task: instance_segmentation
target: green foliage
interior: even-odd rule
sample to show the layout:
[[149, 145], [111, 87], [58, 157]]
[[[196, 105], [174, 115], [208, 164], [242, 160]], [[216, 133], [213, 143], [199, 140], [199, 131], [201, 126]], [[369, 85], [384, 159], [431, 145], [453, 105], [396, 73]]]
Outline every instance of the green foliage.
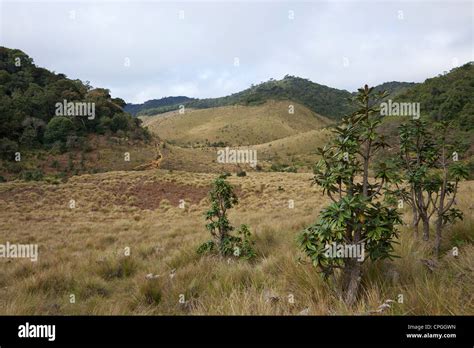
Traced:
[[199, 254], [211, 253], [215, 251], [215, 245], [214, 241], [210, 240], [202, 244], [198, 247], [197, 252]]
[[468, 166], [459, 160], [461, 152], [466, 147], [456, 139], [456, 135], [453, 131], [453, 121], [442, 121], [434, 124], [433, 129], [429, 129], [426, 121], [418, 120], [412, 120], [399, 126], [400, 142], [399, 162], [403, 177], [409, 185], [410, 193], [402, 187], [397, 190], [401, 197], [413, 207], [413, 212], [415, 217], [413, 225], [416, 234], [419, 219], [423, 220], [423, 240], [429, 240], [430, 234], [430, 220], [432, 215], [436, 214], [436, 227], [435, 254], [439, 255], [443, 227], [447, 224], [453, 224], [457, 220], [463, 218], [463, 214], [460, 210], [453, 207], [458, 189], [458, 182], [466, 179], [470, 176]]
[[238, 203], [238, 199], [234, 192], [233, 187], [225, 180], [227, 176], [225, 174], [220, 176], [214, 181], [213, 186], [209, 194], [211, 202], [211, 207], [205, 214], [207, 222], [206, 227], [213, 239], [204, 243], [196, 250], [200, 254], [217, 252], [222, 256], [234, 256], [239, 258], [250, 259], [254, 257], [255, 253], [252, 247], [253, 243], [249, 229], [246, 225], [241, 225], [237, 232], [237, 236], [230, 234], [235, 229], [230, 223], [227, 216], [227, 210], [231, 208]]
[[129, 126], [129, 118], [130, 117], [125, 114], [121, 113], [119, 114], [115, 114], [111, 120], [110, 129], [114, 132], [121, 130], [125, 131], [128, 130]]
[[[291, 100], [304, 105], [315, 112], [330, 118], [338, 119], [354, 110], [352, 106], [348, 101], [352, 94], [347, 91], [332, 88], [312, 82], [310, 80], [288, 75], [281, 80], [270, 79], [257, 85], [253, 85], [249, 88], [240, 92], [222, 98], [193, 99], [182, 97], [175, 98], [183, 98], [176, 102], [169, 97], [158, 100], [152, 100], [148, 101], [143, 104], [128, 104], [126, 110], [133, 114], [144, 115], [155, 115], [179, 109], [179, 105], [184, 105], [188, 108], [195, 108], [200, 109], [239, 104], [250, 106], [259, 105], [269, 100]], [[380, 89], [387, 90], [391, 93], [398, 94], [407, 88], [415, 85], [414, 83], [394, 82], [389, 82], [382, 85], [377, 86], [376, 90]]]
[[344, 90], [340, 90], [315, 83], [305, 79], [287, 75], [283, 80], [270, 80], [251, 87], [243, 91], [224, 97], [192, 100], [159, 107], [148, 107], [144, 103], [138, 115], [154, 115], [178, 109], [179, 104], [183, 104], [188, 108], [195, 108], [200, 109], [239, 104], [252, 106], [261, 104], [268, 100], [291, 100], [297, 102], [322, 115], [332, 118], [340, 118], [345, 114], [353, 110], [348, 100], [352, 94]]
[[4, 138], [0, 139], [0, 154], [1, 158], [6, 160], [13, 161], [14, 159], [15, 154], [18, 150], [18, 144], [15, 142], [7, 138]]
[[174, 97], [165, 97], [165, 98], [149, 100], [142, 104], [126, 104], [124, 110], [135, 116], [138, 114], [142, 115], [146, 115], [150, 112], [154, 113], [151, 110], [159, 109], [161, 112], [165, 112], [175, 110], [181, 105], [187, 102], [194, 100], [193, 98], [189, 98], [184, 96], [178, 96]]
[[51, 144], [57, 141], [66, 143], [66, 138], [76, 130], [72, 121], [72, 120], [66, 117], [53, 117], [47, 125], [46, 130], [44, 136], [45, 142]]
[[34, 169], [36, 170], [27, 171], [23, 171], [21, 176], [23, 180], [28, 181], [38, 181], [43, 180], [44, 176], [43, 172], [39, 169]]
[[[139, 120], [134, 120], [130, 115], [123, 112], [125, 102], [119, 98], [111, 98], [110, 93], [107, 89], [96, 88], [92, 89], [90, 85], [79, 80], [69, 80], [65, 75], [52, 73], [45, 69], [37, 67], [30, 58], [23, 51], [0, 47], [0, 120], [0, 139], [6, 138], [27, 147], [40, 147], [43, 143], [50, 144], [56, 141], [65, 142], [67, 135], [81, 136], [90, 133], [104, 134], [108, 132], [127, 131], [135, 139], [146, 139], [150, 136], [141, 128]], [[56, 103], [62, 103], [64, 99], [70, 102], [86, 102], [95, 104], [95, 117], [91, 119], [84, 117], [63, 117], [60, 122], [56, 116]], [[45, 133], [46, 123], [48, 125]], [[64, 121], [69, 118], [69, 122]]]
[[396, 225], [401, 223], [400, 213], [390, 205], [389, 197], [393, 194], [389, 189], [389, 184], [397, 178], [390, 174], [390, 164], [379, 164], [375, 180], [369, 182], [369, 166], [375, 154], [388, 145], [376, 130], [382, 121], [377, 104], [387, 95], [383, 92], [375, 94], [372, 88], [365, 86], [354, 99], [360, 110], [344, 118], [340, 124], [334, 128], [335, 137], [329, 145], [319, 149], [321, 159], [314, 168], [313, 184], [320, 186], [333, 202], [321, 211], [315, 224], [305, 229], [298, 237], [298, 241], [303, 251], [317, 268], [321, 270], [326, 277], [334, 273], [335, 269], [341, 268], [349, 282], [342, 287], [347, 293], [347, 302], [352, 304], [359, 281], [360, 265], [354, 259], [335, 257], [326, 253], [326, 247], [334, 243], [340, 245], [359, 245], [363, 243], [370, 259], [375, 260], [393, 257], [393, 244], [397, 234]]
[[469, 130], [474, 129], [474, 66], [472, 61], [462, 66], [452, 69], [450, 72], [433, 78], [428, 79], [423, 83], [415, 86], [403, 92], [397, 97], [397, 101], [401, 101], [420, 102], [422, 111], [432, 120], [436, 121], [447, 120], [455, 120], [457, 126], [465, 130]]

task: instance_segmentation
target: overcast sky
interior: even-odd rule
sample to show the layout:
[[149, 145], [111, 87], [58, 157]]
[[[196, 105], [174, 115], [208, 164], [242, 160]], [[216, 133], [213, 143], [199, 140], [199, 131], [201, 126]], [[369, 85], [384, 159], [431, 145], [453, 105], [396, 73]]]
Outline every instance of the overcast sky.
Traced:
[[0, 45], [23, 50], [34, 59], [37, 65], [65, 74], [70, 78], [90, 81], [93, 86], [109, 88], [113, 95], [134, 103], [167, 96], [182, 95], [202, 98], [228, 95], [270, 78], [280, 79], [287, 74], [308, 78], [317, 83], [352, 91], [366, 83], [373, 85], [388, 81], [412, 81], [419, 82], [474, 59], [474, 1], [445, 0], [429, 1], [328, 1], [294, 2], [270, 1], [251, 3], [244, 1], [227, 2], [207, 1], [169, 2], [149, 1], [0, 1]]

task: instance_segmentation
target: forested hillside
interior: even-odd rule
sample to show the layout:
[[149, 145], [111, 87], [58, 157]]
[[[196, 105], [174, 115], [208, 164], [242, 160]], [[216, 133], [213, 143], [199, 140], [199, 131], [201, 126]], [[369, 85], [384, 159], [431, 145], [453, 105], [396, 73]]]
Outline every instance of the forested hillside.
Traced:
[[433, 120], [454, 120], [462, 130], [470, 130], [474, 128], [474, 64], [471, 62], [459, 67], [455, 68], [450, 71], [427, 80], [401, 93], [398, 97], [399, 101], [420, 102], [422, 114], [428, 116]]
[[[9, 157], [12, 149], [18, 147], [31, 148], [72, 142], [74, 137], [82, 137], [90, 133], [104, 134], [108, 132], [115, 133], [121, 131], [134, 138], [145, 139], [148, 135], [140, 126], [140, 120], [133, 118], [123, 110], [125, 103], [121, 98], [112, 98], [108, 90], [101, 88], [94, 88], [87, 83], [77, 80], [68, 79], [64, 74], [57, 74], [35, 65], [32, 59], [22, 51], [0, 47], [0, 120], [0, 146], [2, 150], [2, 156]], [[84, 102], [94, 105], [94, 114], [87, 117], [55, 117], [57, 109], [57, 104], [65, 102]]]
[[174, 109], [176, 105], [185, 103], [194, 100], [193, 98], [189, 98], [185, 96], [177, 96], [175, 97], [166, 97], [159, 99], [155, 99], [149, 100], [144, 103], [140, 104], [136, 104], [130, 103], [125, 106], [124, 110], [129, 113], [133, 115], [137, 115], [140, 111], [150, 109], [160, 108], [164, 108], [172, 105]]
[[[111, 152], [114, 146], [106, 143], [114, 137], [118, 143], [121, 139], [137, 143], [147, 143], [151, 137], [150, 133], [141, 126], [141, 120], [134, 118], [123, 110], [125, 103], [121, 98], [111, 98], [109, 90], [102, 88], [94, 88], [87, 82], [69, 79], [63, 74], [51, 72], [34, 64], [33, 59], [23, 52], [19, 50], [0, 47], [0, 182], [9, 176], [29, 178], [34, 170], [34, 177], [41, 178], [44, 172], [60, 173], [64, 175], [93, 170], [98, 171], [104, 170], [107, 161], [100, 160], [102, 168], [98, 168], [97, 164], [87, 165], [93, 157], [85, 155], [104, 148]], [[69, 152], [69, 160], [61, 157]], [[97, 153], [93, 162], [98, 162]], [[81, 170], [76, 167], [80, 162]], [[115, 160], [116, 165], [122, 165]]]
[[[315, 83], [307, 79], [288, 75], [281, 80], [270, 79], [269, 81], [260, 83], [240, 92], [227, 96], [218, 98], [196, 99], [191, 99], [185, 100], [186, 97], [169, 97], [157, 100], [151, 100], [141, 104], [127, 104], [126, 110], [138, 115], [149, 116], [159, 114], [177, 109], [180, 104], [190, 108], [200, 109], [231, 105], [240, 105], [249, 106], [262, 104], [269, 100], [291, 100], [307, 107], [314, 112], [333, 119], [339, 119], [353, 110], [349, 99], [354, 94], [347, 91], [329, 87]], [[385, 83], [376, 87], [376, 91], [385, 90], [389, 92], [392, 97], [415, 85], [415, 83], [397, 82], [394, 81]], [[173, 98], [184, 98], [173, 103]]]
[[[338, 119], [352, 110], [348, 99], [352, 96], [348, 91], [332, 88], [312, 82], [310, 80], [288, 75], [281, 80], [276, 80], [270, 79], [269, 81], [260, 83], [240, 92], [227, 96], [219, 98], [197, 99], [182, 104], [189, 108], [193, 108], [200, 109], [231, 105], [239, 105], [250, 106], [262, 104], [269, 100], [292, 100], [307, 107], [318, 114], [334, 119]], [[169, 106], [147, 109], [143, 107], [139, 115], [153, 115], [166, 112], [177, 108], [179, 105]]]

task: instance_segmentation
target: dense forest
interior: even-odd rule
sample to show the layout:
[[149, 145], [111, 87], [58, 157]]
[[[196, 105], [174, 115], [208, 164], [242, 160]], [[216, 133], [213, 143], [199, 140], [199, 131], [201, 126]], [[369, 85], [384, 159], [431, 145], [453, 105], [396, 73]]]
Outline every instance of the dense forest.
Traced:
[[454, 120], [462, 130], [470, 130], [474, 128], [474, 64], [471, 62], [462, 66], [455, 68], [450, 71], [436, 77], [430, 78], [424, 82], [404, 91], [398, 96], [398, 100], [402, 101], [420, 102], [422, 113], [436, 121], [445, 120]]
[[[83, 142], [88, 134], [116, 134], [134, 139], [147, 140], [150, 136], [148, 132], [140, 126], [141, 120], [134, 118], [123, 110], [125, 103], [121, 98], [111, 98], [109, 90], [101, 88], [94, 88], [87, 82], [69, 79], [63, 74], [57, 74], [35, 65], [32, 58], [19, 50], [0, 47], [0, 120], [0, 152], [3, 160], [14, 161], [13, 155], [20, 149], [26, 151], [37, 148], [58, 148], [62, 151], [66, 151], [70, 147], [74, 147]], [[84, 105], [93, 106], [94, 114], [88, 117], [70, 117], [58, 116], [58, 105], [65, 103], [88, 103]]]

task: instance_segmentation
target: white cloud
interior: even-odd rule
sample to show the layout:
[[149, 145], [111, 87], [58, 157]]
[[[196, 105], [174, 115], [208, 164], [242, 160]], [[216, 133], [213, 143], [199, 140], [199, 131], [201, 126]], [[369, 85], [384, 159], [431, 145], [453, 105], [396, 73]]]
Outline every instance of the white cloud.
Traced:
[[[4, 1], [2, 5], [0, 45], [21, 49], [34, 58], [37, 64], [72, 77], [90, 81], [95, 86], [109, 88], [113, 94], [131, 102], [142, 102], [148, 99], [180, 94], [195, 97], [213, 97], [226, 95], [246, 88], [251, 84], [274, 78], [280, 78], [287, 74], [301, 76], [332, 87], [354, 90], [364, 83], [376, 84], [388, 81], [420, 81], [452, 68], [454, 59], [461, 64], [473, 59], [472, 1], [419, 1], [412, 3], [401, 1], [361, 1], [269, 2], [249, 3], [244, 1], [228, 3], [206, 2], [146, 2], [110, 1], [99, 3], [89, 1], [23, 2]], [[233, 66], [235, 56], [240, 59], [239, 68]], [[179, 10], [184, 10], [184, 19], [179, 18]], [[123, 65], [127, 58], [131, 62], [129, 67]], [[294, 19], [289, 19], [289, 11], [293, 11]], [[403, 11], [403, 20], [399, 20], [399, 11]]]

